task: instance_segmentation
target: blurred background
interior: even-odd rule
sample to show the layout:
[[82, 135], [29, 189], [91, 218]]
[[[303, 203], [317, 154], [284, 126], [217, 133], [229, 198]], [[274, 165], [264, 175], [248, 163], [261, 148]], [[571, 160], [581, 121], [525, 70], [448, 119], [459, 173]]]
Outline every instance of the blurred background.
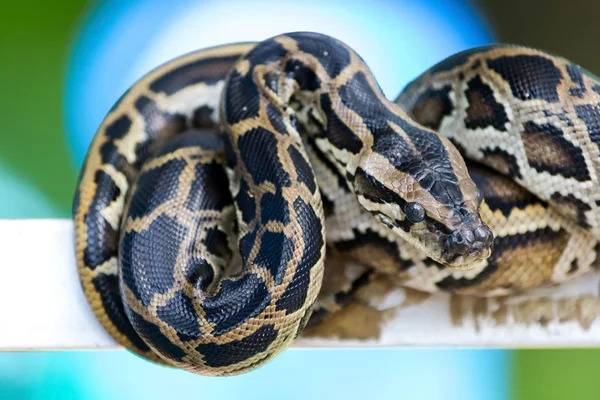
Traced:
[[[464, 49], [497, 41], [532, 45], [567, 57], [600, 75], [600, 54], [596, 49], [600, 3], [583, 0], [468, 0], [274, 1], [208, 1], [100, 1], [66, 0], [53, 2], [41, 1], [1, 2], [0, 16], [0, 218], [69, 218], [76, 176], [92, 135], [113, 102], [139, 77], [161, 63], [183, 53], [216, 44], [261, 39], [287, 31], [308, 30], [324, 32], [345, 41], [362, 55], [372, 68], [387, 96], [392, 98], [412, 79], [437, 61]], [[244, 376], [229, 378], [206, 378], [149, 364], [124, 351], [88, 352], [0, 353], [0, 399], [159, 399], [188, 396], [201, 399], [301, 399], [305, 398], [346, 399], [356, 398], [393, 399], [596, 399], [600, 398], [600, 350], [537, 350], [525, 351], [430, 349], [367, 350], [290, 350], [263, 368]]]

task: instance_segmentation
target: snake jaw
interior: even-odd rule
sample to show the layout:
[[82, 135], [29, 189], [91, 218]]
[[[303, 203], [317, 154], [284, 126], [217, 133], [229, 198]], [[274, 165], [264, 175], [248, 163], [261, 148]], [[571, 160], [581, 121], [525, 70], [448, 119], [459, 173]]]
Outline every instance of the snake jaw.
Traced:
[[375, 213], [376, 218], [395, 234], [430, 258], [442, 265], [451, 269], [458, 270], [470, 269], [476, 266], [491, 255], [493, 244], [493, 235], [490, 229], [483, 224], [472, 230], [465, 228], [448, 233], [440, 229], [438, 224], [432, 223], [431, 219], [421, 223], [408, 226], [402, 224], [403, 220], [395, 220], [382, 213]]
[[481, 260], [488, 258], [491, 254], [494, 238], [492, 231], [485, 224], [481, 224], [474, 229], [467, 227], [463, 227], [455, 231], [441, 239], [443, 248], [442, 257], [443, 263], [449, 267], [455, 269], [467, 269], [471, 267]]
[[442, 263], [449, 268], [457, 270], [462, 270], [469, 269], [475, 266], [480, 262], [490, 257], [492, 250], [491, 245], [490, 247], [478, 246], [470, 248], [463, 253], [454, 252], [451, 250], [445, 250], [442, 254]]
[[[389, 189], [374, 184], [373, 179], [361, 171], [361, 175], [357, 175], [356, 193], [360, 204], [396, 235], [418, 249], [427, 256], [440, 264], [452, 269], [468, 269], [474, 267], [491, 255], [493, 240], [493, 233], [481, 220], [478, 211], [479, 207], [475, 201], [476, 209], [469, 208], [465, 205], [453, 208], [448, 207], [445, 213], [438, 212], [430, 214], [426, 213], [420, 222], [411, 221], [402, 210], [400, 205], [403, 201], [397, 193], [390, 193]], [[431, 205], [424, 203], [426, 209], [431, 209]], [[386, 198], [391, 201], [380, 201], [381, 198]], [[372, 194], [377, 192], [378, 196]]]

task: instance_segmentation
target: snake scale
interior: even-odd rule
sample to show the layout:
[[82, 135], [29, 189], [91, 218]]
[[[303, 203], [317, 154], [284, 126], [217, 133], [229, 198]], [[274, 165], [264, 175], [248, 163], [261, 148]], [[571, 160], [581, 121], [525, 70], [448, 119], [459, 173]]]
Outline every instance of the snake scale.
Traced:
[[565, 59], [535, 49], [497, 44], [459, 53], [439, 63], [407, 86], [395, 103], [386, 99], [365, 62], [346, 44], [320, 33], [296, 32], [255, 43], [232, 44], [201, 50], [172, 60], [144, 76], [121, 97], [102, 122], [90, 146], [79, 179], [73, 207], [77, 264], [85, 295], [98, 320], [117, 342], [146, 359], [207, 375], [234, 375], [259, 367], [283, 350], [310, 324], [320, 320], [369, 279], [369, 271], [331, 298], [319, 298], [326, 251], [340, 252], [376, 271], [400, 277], [406, 286], [429, 292], [443, 290], [482, 296], [504, 295], [537, 286], [555, 284], [588, 271], [594, 262], [600, 230], [599, 203], [600, 81], [588, 72]]

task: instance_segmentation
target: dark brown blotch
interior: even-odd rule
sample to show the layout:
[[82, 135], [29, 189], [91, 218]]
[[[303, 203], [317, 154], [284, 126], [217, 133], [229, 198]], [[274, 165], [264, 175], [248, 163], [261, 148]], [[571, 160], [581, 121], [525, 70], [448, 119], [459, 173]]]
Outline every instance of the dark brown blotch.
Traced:
[[424, 93], [419, 96], [412, 109], [411, 112], [417, 122], [423, 125], [435, 130], [439, 129], [441, 123], [444, 117], [450, 115], [453, 109], [453, 105], [449, 95], [452, 89], [450, 84], [439, 89], [428, 88]]
[[585, 228], [589, 228], [590, 226], [587, 220], [586, 213], [591, 209], [590, 205], [578, 198], [576, 198], [571, 192], [567, 195], [563, 195], [560, 193], [556, 192], [551, 195], [551, 201], [559, 206], [562, 214], [577, 221], [579, 225]]
[[494, 91], [490, 86], [483, 82], [480, 76], [476, 76], [468, 82], [467, 87], [465, 91], [465, 95], [469, 104], [466, 111], [465, 125], [470, 129], [484, 128], [491, 126], [495, 129], [501, 131], [506, 131], [506, 126], [509, 122], [504, 106], [496, 101], [494, 95]]
[[590, 177], [583, 153], [582, 149], [566, 139], [562, 130], [550, 123], [538, 124], [532, 121], [528, 121], [523, 124], [523, 130], [521, 133], [521, 138], [529, 164], [539, 172], [547, 172], [552, 175], [559, 175], [569, 178], [573, 178], [579, 181], [588, 181]]
[[181, 66], [173, 70], [163, 74], [149, 85], [151, 91], [160, 92], [171, 95], [182, 89], [201, 82], [209, 84], [213, 84], [224, 79], [234, 64], [238, 59], [240, 55], [234, 55], [218, 58], [208, 58], [195, 61]]
[[482, 150], [484, 157], [483, 162], [490, 167], [504, 175], [514, 178], [522, 179], [522, 175], [519, 168], [516, 157], [506, 151], [499, 148], [486, 148]]

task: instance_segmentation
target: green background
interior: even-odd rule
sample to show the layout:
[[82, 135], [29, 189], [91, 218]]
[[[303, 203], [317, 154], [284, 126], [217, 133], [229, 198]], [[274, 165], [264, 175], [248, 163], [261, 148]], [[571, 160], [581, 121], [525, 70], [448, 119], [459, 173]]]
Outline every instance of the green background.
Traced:
[[[32, 210], [30, 215], [7, 215], [0, 209], [4, 218], [27, 217], [70, 217], [70, 205], [74, 190], [76, 171], [65, 140], [63, 118], [63, 92], [68, 58], [75, 30], [89, 2], [78, 0], [63, 0], [54, 2], [39, 1], [31, 2], [4, 2], [0, 14], [0, 94], [0, 119], [2, 126], [0, 137], [0, 153], [10, 171], [40, 190], [46, 197], [50, 205], [49, 209]], [[9, 195], [0, 191], [0, 197]]]

